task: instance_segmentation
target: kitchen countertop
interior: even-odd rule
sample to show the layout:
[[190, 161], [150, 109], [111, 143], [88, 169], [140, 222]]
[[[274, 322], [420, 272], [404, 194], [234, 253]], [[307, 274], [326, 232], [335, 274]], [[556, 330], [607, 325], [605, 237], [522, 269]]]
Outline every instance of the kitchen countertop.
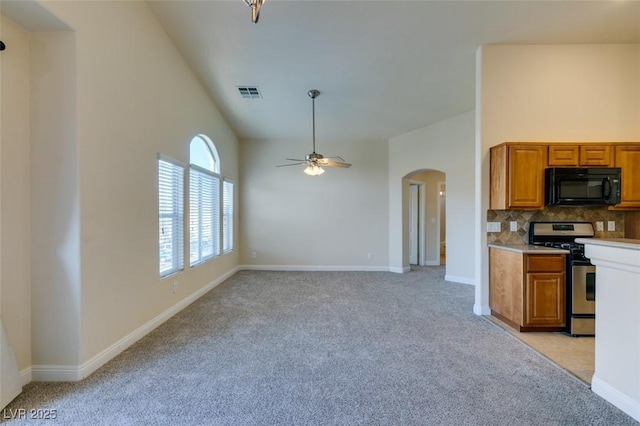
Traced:
[[503, 250], [526, 254], [567, 254], [571, 252], [568, 250], [555, 248], [537, 245], [525, 244], [505, 244], [489, 243], [487, 247]]

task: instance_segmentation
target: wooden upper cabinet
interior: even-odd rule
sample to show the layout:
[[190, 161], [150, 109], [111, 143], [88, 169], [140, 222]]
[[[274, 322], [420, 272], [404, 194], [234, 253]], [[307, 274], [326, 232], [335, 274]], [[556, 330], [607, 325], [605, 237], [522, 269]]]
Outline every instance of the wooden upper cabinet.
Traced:
[[611, 167], [613, 163], [613, 148], [611, 144], [549, 144], [549, 150], [548, 165], [551, 167], [585, 167], [590, 166]]
[[579, 157], [580, 151], [578, 145], [573, 145], [557, 144], [555, 145], [549, 145], [549, 150], [548, 165], [552, 167], [570, 167], [579, 165]]
[[491, 148], [490, 156], [491, 170], [490, 208], [498, 210], [511, 209], [544, 209], [544, 170], [547, 164], [547, 146], [528, 143], [506, 143]]
[[631, 208], [635, 209], [640, 208], [640, 144], [615, 145], [615, 167], [619, 167], [622, 169], [621, 176], [622, 185], [621, 192], [621, 203], [614, 206], [617, 208]]
[[611, 167], [613, 163], [612, 159], [613, 147], [610, 145], [588, 144], [584, 145], [580, 145], [580, 153], [579, 157], [580, 161], [580, 166], [592, 166]]

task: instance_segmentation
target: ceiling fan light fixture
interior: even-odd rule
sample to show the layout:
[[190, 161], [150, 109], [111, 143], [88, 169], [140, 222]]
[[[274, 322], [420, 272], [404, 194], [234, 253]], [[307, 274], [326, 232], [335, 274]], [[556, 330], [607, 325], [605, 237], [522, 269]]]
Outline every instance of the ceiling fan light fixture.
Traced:
[[295, 163], [280, 165], [276, 167], [281, 167], [301, 165], [308, 166], [304, 169], [304, 173], [310, 176], [318, 176], [324, 173], [324, 169], [320, 166], [346, 168], [352, 167], [350, 163], [346, 163], [342, 158], [337, 156], [333, 157], [326, 157], [321, 154], [316, 153], [315, 148], [316, 144], [315, 137], [315, 99], [320, 93], [317, 89], [308, 90], [308, 95], [312, 101], [312, 145], [313, 149], [312, 153], [306, 155], [304, 159], [299, 159], [287, 158], [288, 161], [295, 161]]
[[318, 176], [324, 173], [325, 171], [324, 169], [317, 165], [311, 165], [304, 169], [304, 173], [310, 176]]

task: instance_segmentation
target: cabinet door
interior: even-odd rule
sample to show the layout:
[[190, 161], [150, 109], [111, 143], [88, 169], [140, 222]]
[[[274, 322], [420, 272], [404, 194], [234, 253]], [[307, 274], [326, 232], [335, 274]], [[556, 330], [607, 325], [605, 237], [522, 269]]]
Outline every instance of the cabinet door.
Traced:
[[508, 167], [508, 208], [541, 209], [544, 207], [544, 170], [547, 163], [547, 146], [535, 145], [513, 145], [509, 146]]
[[580, 166], [595, 166], [610, 167], [612, 163], [612, 149], [611, 145], [593, 145], [589, 144], [580, 146]]
[[549, 145], [549, 152], [548, 165], [554, 167], [564, 167], [579, 166], [579, 149], [578, 145], [567, 145], [561, 144], [555, 145]]
[[621, 178], [622, 183], [621, 194], [621, 203], [615, 206], [622, 208], [640, 208], [640, 145], [621, 145], [615, 147], [615, 167], [619, 167], [622, 169]]
[[525, 297], [526, 303], [524, 315], [524, 325], [533, 327], [538, 326], [554, 326], [561, 327], [565, 325], [565, 273], [540, 273], [528, 273], [526, 277], [525, 290]]

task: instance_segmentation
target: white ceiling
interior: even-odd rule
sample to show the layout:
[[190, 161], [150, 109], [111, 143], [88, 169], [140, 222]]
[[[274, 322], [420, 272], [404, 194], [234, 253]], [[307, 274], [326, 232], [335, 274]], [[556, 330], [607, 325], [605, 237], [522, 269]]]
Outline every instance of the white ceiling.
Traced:
[[[242, 0], [212, 1], [171, 0], [166, 1], [150, 0], [149, 5], [237, 133], [242, 138], [298, 140], [311, 141], [311, 101], [307, 95], [308, 89], [319, 89], [322, 93], [316, 100], [317, 140], [387, 139], [473, 109], [475, 94], [475, 51], [482, 44], [562, 43], [640, 43], [640, 1], [377, 1], [373, 0], [335, 1], [290, 1], [268, 0], [263, 6], [259, 23], [251, 24], [249, 9]], [[240, 98], [236, 86], [254, 85], [260, 88], [264, 99], [252, 100]]]

